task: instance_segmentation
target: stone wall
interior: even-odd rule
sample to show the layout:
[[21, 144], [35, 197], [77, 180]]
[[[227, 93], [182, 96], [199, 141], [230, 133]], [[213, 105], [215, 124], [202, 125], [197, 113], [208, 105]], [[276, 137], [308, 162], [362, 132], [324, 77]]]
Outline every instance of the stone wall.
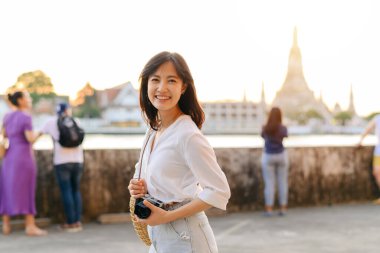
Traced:
[[[325, 205], [356, 201], [365, 201], [373, 199], [378, 193], [371, 174], [371, 163], [373, 147], [364, 147], [360, 149], [353, 147], [309, 147], [305, 148], [288, 148], [290, 162], [289, 181], [289, 207], [303, 206]], [[100, 214], [109, 213], [128, 212], [129, 196], [127, 186], [134, 170], [134, 166], [138, 158], [139, 150], [85, 150], [85, 170], [81, 187], [83, 195], [84, 221], [95, 220]], [[261, 173], [261, 149], [253, 148], [226, 148], [215, 150], [219, 163], [226, 174], [232, 191], [232, 196], [228, 206], [228, 211], [257, 210], [263, 208], [263, 183]], [[38, 217], [49, 217], [56, 221], [62, 221], [63, 215], [58, 188], [55, 181], [52, 163], [52, 152], [47, 150], [37, 150], [36, 154], [39, 171], [38, 178], [37, 200]]]
[[[356, 201], [364, 201], [373, 199], [378, 193], [371, 173], [372, 147], [367, 147], [359, 149], [352, 147], [312, 147], [308, 148], [289, 148], [288, 153], [290, 162], [289, 175], [289, 207], [303, 206], [328, 205]], [[263, 191], [263, 182], [261, 172], [261, 149], [220, 149], [216, 151], [219, 162], [226, 174], [229, 181], [232, 192], [232, 197], [229, 204], [229, 211], [236, 211], [258, 209], [262, 209], [264, 204]]]

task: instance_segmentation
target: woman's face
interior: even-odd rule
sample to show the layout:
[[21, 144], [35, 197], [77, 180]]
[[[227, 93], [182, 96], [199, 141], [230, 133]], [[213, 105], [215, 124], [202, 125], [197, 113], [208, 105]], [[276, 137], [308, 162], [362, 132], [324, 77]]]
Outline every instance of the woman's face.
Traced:
[[163, 64], [158, 68], [156, 72], [151, 75], [148, 80], [148, 97], [150, 101], [157, 110], [162, 113], [167, 112], [175, 111], [178, 107], [178, 102], [182, 94], [185, 90], [186, 86], [177, 74], [176, 70], [173, 64], [170, 61]]
[[19, 108], [24, 109], [30, 109], [32, 106], [32, 100], [29, 93], [27, 92], [23, 92], [23, 97], [19, 98], [18, 101]]

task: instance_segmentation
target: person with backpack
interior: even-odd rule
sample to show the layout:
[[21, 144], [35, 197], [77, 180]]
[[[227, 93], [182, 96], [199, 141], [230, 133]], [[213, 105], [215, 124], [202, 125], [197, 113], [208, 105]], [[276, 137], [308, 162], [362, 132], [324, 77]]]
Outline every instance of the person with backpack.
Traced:
[[47, 134], [52, 137], [54, 145], [53, 160], [56, 179], [60, 189], [66, 219], [65, 223], [59, 226], [60, 229], [67, 232], [78, 232], [82, 230], [81, 218], [82, 208], [82, 201], [80, 189], [80, 183], [84, 168], [83, 166], [84, 158], [82, 144], [81, 146], [84, 136], [84, 131], [78, 125], [71, 115], [71, 110], [67, 103], [60, 103], [57, 107], [57, 115], [45, 123], [45, 124], [40, 131], [41, 134]]

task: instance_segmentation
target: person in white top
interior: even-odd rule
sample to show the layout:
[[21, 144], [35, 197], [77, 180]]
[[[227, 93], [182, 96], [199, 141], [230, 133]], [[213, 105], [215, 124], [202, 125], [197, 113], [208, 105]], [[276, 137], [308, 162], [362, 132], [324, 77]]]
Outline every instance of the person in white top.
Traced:
[[82, 201], [80, 189], [80, 183], [83, 172], [83, 161], [84, 161], [82, 144], [76, 147], [63, 147], [59, 142], [60, 134], [58, 124], [58, 119], [61, 117], [71, 117], [71, 110], [67, 103], [60, 103], [57, 107], [57, 116], [53, 117], [46, 122], [40, 131], [40, 134], [47, 134], [51, 136], [54, 144], [53, 157], [54, 169], [56, 177], [60, 190], [66, 218], [66, 222], [59, 227], [66, 232], [77, 232], [82, 230], [81, 220], [82, 206]]
[[[150, 216], [146, 219], [137, 218], [138, 222], [148, 224], [148, 230], [152, 243], [149, 252], [168, 252], [172, 253], [181, 252], [218, 252], [214, 235], [204, 211], [212, 207], [219, 208], [225, 210], [231, 194], [227, 179], [217, 162], [216, 157], [212, 148], [200, 130], [204, 121], [204, 113], [197, 99], [194, 82], [187, 64], [179, 53], [161, 52], [148, 61], [140, 76], [140, 105], [147, 122], [150, 126], [140, 161], [136, 166], [134, 178], [130, 180], [128, 188], [131, 196], [137, 199], [147, 194], [165, 203], [163, 208], [157, 207], [145, 199], [143, 203], [151, 210]], [[141, 178], [139, 179], [140, 169], [141, 167]]]
[[[375, 131], [375, 135], [377, 136], [377, 145], [376, 145], [374, 150], [372, 168], [373, 166], [373, 174], [377, 184], [380, 190], [380, 115], [376, 115], [368, 124], [361, 136], [358, 144], [359, 148], [362, 144], [362, 142], [367, 135], [372, 132]], [[374, 201], [375, 204], [379, 204], [380, 206], [380, 197], [375, 200]]]

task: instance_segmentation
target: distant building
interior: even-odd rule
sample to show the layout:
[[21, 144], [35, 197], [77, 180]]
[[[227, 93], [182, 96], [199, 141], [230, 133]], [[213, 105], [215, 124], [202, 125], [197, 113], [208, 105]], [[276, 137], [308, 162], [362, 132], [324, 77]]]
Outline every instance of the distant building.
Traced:
[[343, 111], [339, 103], [335, 103], [334, 107], [332, 112], [333, 112], [334, 115], [342, 112]]
[[[293, 43], [290, 51], [288, 63], [288, 71], [284, 82], [280, 89], [277, 93], [272, 103], [272, 106], [277, 106], [281, 108], [283, 112], [285, 120], [288, 123], [295, 125], [300, 124], [305, 124], [311, 119], [307, 117], [315, 117], [314, 122], [317, 118], [323, 125], [329, 125], [334, 124], [334, 115], [343, 111], [337, 103], [332, 112], [326, 105], [322, 97], [322, 92], [318, 100], [315, 96], [314, 93], [308, 86], [303, 73], [302, 59], [300, 49], [298, 45], [297, 30], [295, 27], [293, 37]], [[352, 122], [358, 123], [360, 120], [356, 113], [353, 98], [352, 86], [351, 85], [349, 107], [347, 111], [351, 114], [354, 120]]]
[[146, 125], [142, 117], [142, 116], [139, 104], [139, 95], [138, 90], [135, 89], [131, 83], [132, 82], [128, 82], [112, 88], [101, 91], [98, 91], [98, 100], [100, 104], [102, 111], [102, 118], [107, 121], [113, 126], [130, 127], [145, 127]]
[[56, 107], [59, 103], [64, 102], [68, 103], [69, 102], [69, 98], [68, 96], [58, 95], [50, 98], [40, 98], [37, 103], [33, 106], [33, 112], [32, 110], [33, 115], [43, 115], [41, 114], [55, 115], [56, 111]]
[[97, 90], [88, 83], [77, 93], [77, 97], [74, 101], [77, 111], [83, 110], [96, 107], [100, 112], [99, 118], [87, 118], [85, 117], [81, 120], [83, 124], [89, 131], [98, 132], [129, 132], [128, 129], [132, 132], [145, 132], [146, 125], [142, 117], [139, 105], [139, 98], [138, 89], [137, 91], [129, 81], [120, 85], [110, 88], [102, 90]]
[[350, 89], [350, 93], [348, 110], [347, 111], [353, 115], [356, 115], [357, 114], [356, 111], [354, 103], [354, 99], [353, 90], [352, 84], [351, 83]]
[[365, 124], [363, 118], [359, 117], [356, 111], [354, 100], [354, 94], [352, 85], [351, 83], [350, 89], [349, 100], [349, 104], [347, 112], [351, 115], [351, 118], [348, 124], [351, 125], [356, 126], [360, 126]]
[[203, 102], [202, 106], [204, 110], [206, 119], [203, 128], [203, 132], [207, 134], [246, 134], [259, 133], [265, 120], [266, 106], [264, 95], [264, 89], [262, 86], [262, 99], [258, 104], [251, 101], [247, 101], [245, 93], [242, 101], [232, 101], [210, 102]]
[[281, 108], [285, 117], [286, 118], [291, 121], [296, 121], [298, 120], [309, 111], [313, 111], [320, 115], [326, 121], [331, 121], [331, 114], [320, 96], [319, 101], [315, 96], [313, 91], [308, 86], [303, 73], [302, 59], [300, 49], [298, 46], [297, 30], [295, 27], [293, 37], [293, 44], [289, 55], [287, 75], [281, 89], [277, 92], [272, 104], [272, 106], [277, 106]]

